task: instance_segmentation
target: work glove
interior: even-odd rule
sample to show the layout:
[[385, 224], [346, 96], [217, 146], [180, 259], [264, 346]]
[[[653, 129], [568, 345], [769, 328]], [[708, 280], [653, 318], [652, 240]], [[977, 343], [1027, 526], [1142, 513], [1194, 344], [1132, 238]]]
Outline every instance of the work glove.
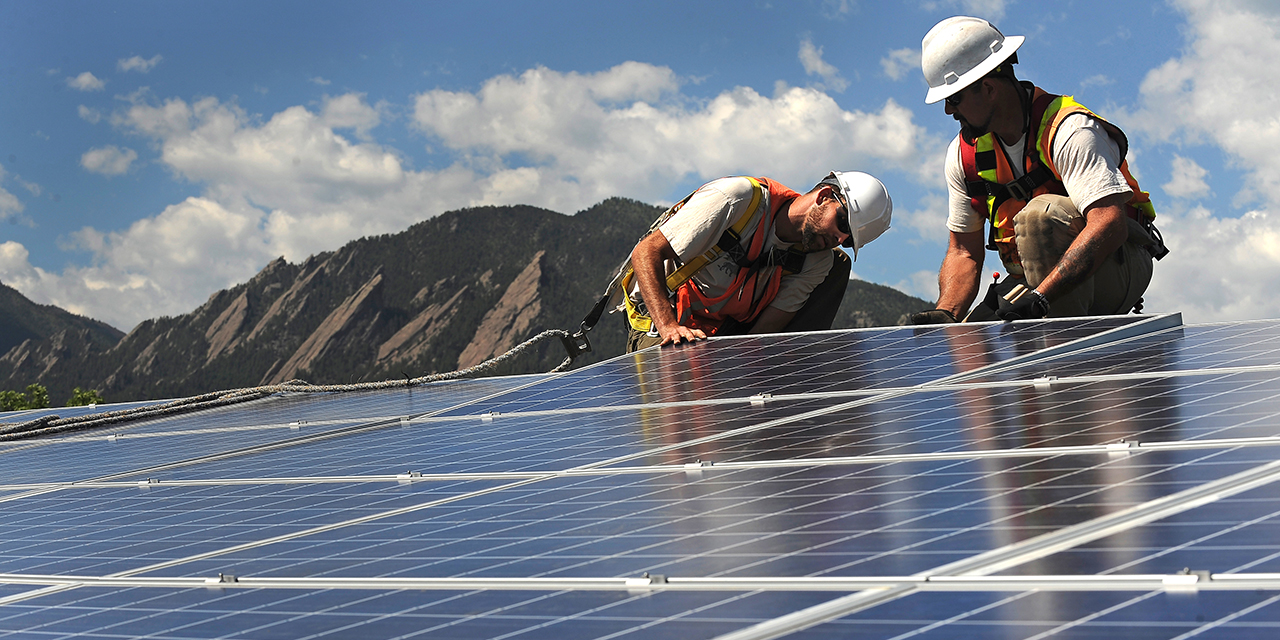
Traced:
[[949, 311], [941, 309], [932, 309], [911, 314], [907, 317], [910, 325], [918, 325], [957, 323], [956, 317]]
[[1023, 287], [1019, 285], [1006, 296], [998, 297], [999, 307], [996, 314], [1001, 320], [1008, 321], [1023, 319], [1038, 319], [1046, 317], [1049, 312], [1049, 304], [1046, 298], [1036, 290]]

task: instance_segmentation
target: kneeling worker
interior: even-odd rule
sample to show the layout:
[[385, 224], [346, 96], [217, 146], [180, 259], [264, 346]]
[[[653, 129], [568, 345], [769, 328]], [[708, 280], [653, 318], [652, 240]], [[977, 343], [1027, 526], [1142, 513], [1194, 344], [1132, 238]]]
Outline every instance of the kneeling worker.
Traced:
[[949, 194], [948, 211], [949, 246], [940, 271], [938, 308], [911, 315], [912, 324], [953, 323], [964, 316], [977, 295], [984, 254], [983, 224], [990, 223], [989, 249], [997, 250], [1010, 277], [990, 290], [985, 300], [968, 315], [967, 321], [1122, 314], [1137, 306], [1152, 276], [1152, 260], [1168, 253], [1151, 223], [1156, 214], [1147, 194], [1141, 190], [1126, 164], [1127, 139], [1120, 130], [1067, 96], [1054, 95], [1016, 78], [1013, 68], [1023, 36], [1006, 37], [986, 20], [955, 16], [938, 23], [922, 40], [922, 68], [929, 87], [925, 103], [945, 102], [945, 112], [960, 123], [960, 132], [947, 151], [945, 171]]
[[882, 182], [862, 172], [834, 172], [804, 195], [767, 178], [733, 177], [711, 181], [666, 212], [633, 250], [630, 261], [634, 276], [623, 279], [630, 330], [628, 352], [659, 344], [676, 344], [718, 335], [830, 329], [846, 288], [851, 267], [849, 258], [839, 247], [858, 249], [888, 229], [893, 205]]

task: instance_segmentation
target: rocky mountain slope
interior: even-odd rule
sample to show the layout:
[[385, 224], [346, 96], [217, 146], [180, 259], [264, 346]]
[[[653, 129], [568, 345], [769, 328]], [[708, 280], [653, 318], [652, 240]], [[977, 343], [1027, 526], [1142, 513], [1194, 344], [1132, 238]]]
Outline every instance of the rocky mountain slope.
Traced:
[[[34, 381], [48, 386], [51, 397], [63, 397], [75, 386], [97, 389], [110, 401], [175, 397], [215, 390], [302, 379], [314, 383], [340, 383], [417, 376], [471, 366], [502, 353], [546, 328], [575, 330], [623, 258], [661, 209], [635, 201], [614, 198], [572, 216], [527, 206], [476, 208], [442, 214], [397, 234], [363, 238], [295, 265], [278, 258], [245, 284], [216, 293], [190, 314], [146, 320], [117, 342], [83, 328], [24, 338], [0, 358], [0, 389], [19, 389]], [[836, 325], [846, 327], [896, 324], [902, 314], [927, 304], [883, 286], [853, 281]], [[578, 359], [578, 366], [624, 352], [623, 320], [607, 314], [590, 336], [595, 352]], [[559, 340], [549, 340], [506, 364], [497, 374], [547, 371], [566, 357]]]

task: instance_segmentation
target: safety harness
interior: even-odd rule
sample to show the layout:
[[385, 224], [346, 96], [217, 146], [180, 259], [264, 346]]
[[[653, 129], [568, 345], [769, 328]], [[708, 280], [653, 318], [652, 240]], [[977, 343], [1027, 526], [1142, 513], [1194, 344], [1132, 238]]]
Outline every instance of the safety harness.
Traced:
[[[1126, 213], [1158, 236], [1151, 224], [1156, 215], [1147, 193], [1141, 190], [1127, 167], [1127, 138], [1119, 128], [1102, 119], [1069, 96], [1052, 95], [1026, 81], [1021, 85], [1030, 99], [1024, 101], [1029, 137], [1021, 159], [1024, 175], [1015, 179], [1010, 160], [992, 131], [972, 141], [961, 136], [960, 158], [965, 177], [966, 191], [975, 210], [985, 214], [991, 223], [987, 248], [998, 251], [1007, 270], [1013, 275], [1022, 275], [1022, 269], [1015, 242], [1013, 217], [1034, 197], [1048, 193], [1067, 195], [1059, 173], [1052, 161], [1052, 143], [1061, 124], [1068, 115], [1083, 113], [1094, 117], [1119, 146], [1121, 162], [1119, 167], [1134, 194], [1125, 206]], [[1152, 254], [1159, 259], [1167, 252], [1162, 243]]]
[[[764, 248], [764, 241], [780, 207], [771, 207], [765, 212], [746, 246], [742, 242], [742, 233], [764, 201], [769, 189], [760, 179], [747, 177], [752, 186], [752, 197], [747, 207], [721, 235], [716, 244], [704, 253], [690, 260], [665, 278], [668, 298], [675, 297], [677, 317], [682, 325], [699, 328], [713, 335], [724, 320], [698, 313], [695, 308], [705, 309], [724, 302], [719, 315], [745, 323], [751, 322], [776, 297], [783, 276], [803, 271], [806, 254], [796, 249]], [[623, 300], [616, 310], [626, 310], [629, 327], [638, 331], [651, 332], [654, 326], [643, 301], [633, 300], [630, 294], [634, 280], [634, 272], [629, 257], [622, 264], [606, 290], [582, 323], [583, 332], [593, 328], [614, 296], [620, 292]], [[739, 267], [735, 280], [721, 296], [707, 296], [699, 288], [693, 276], [723, 255]], [[681, 209], [695, 194], [691, 194], [661, 215], [641, 238], [647, 237]], [[760, 272], [767, 267], [777, 267], [767, 277], [762, 294], [757, 298], [756, 293]]]

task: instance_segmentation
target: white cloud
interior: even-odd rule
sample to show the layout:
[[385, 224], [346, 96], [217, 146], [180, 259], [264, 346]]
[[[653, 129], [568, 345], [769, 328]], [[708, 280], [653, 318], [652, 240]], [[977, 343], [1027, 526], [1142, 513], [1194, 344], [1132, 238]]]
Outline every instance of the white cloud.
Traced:
[[[568, 211], [614, 194], [652, 201], [666, 196], [665, 187], [690, 176], [711, 177], [747, 172], [767, 175], [798, 185], [814, 182], [814, 167], [898, 169], [932, 182], [942, 141], [932, 140], [912, 119], [912, 113], [889, 99], [877, 113], [843, 111], [828, 95], [811, 88], [781, 88], [771, 99], [742, 86], [691, 107], [677, 95], [656, 101], [653, 96], [669, 94], [677, 85], [669, 70], [633, 63], [596, 74], [560, 73], [539, 67], [518, 76], [493, 77], [476, 93], [435, 90], [417, 96], [414, 121], [445, 148], [473, 155], [472, 164], [490, 174], [489, 186], [503, 185], [501, 194], [490, 190], [481, 195], [482, 201], [529, 202]], [[631, 88], [614, 96], [614, 105], [599, 99], [599, 87], [620, 84]], [[505, 158], [522, 158], [526, 167], [511, 168], [504, 165]]]
[[88, 171], [108, 176], [122, 175], [127, 172], [132, 164], [137, 158], [137, 154], [134, 150], [127, 148], [122, 149], [113, 145], [109, 145], [104, 147], [91, 149], [83, 154], [81, 158], [81, 165]]
[[913, 73], [918, 73], [921, 68], [921, 53], [919, 49], [903, 48], [890, 51], [887, 56], [881, 59], [881, 65], [885, 75], [896, 81], [908, 77]]
[[105, 88], [105, 82], [97, 78], [91, 73], [86, 71], [73, 78], [71, 77], [66, 78], [66, 82], [69, 87], [85, 92], [92, 91], [99, 91]]
[[[327, 98], [316, 112], [297, 105], [262, 118], [214, 98], [154, 100], [141, 91], [109, 119], [115, 127], [148, 139], [159, 150], [158, 160], [182, 178], [203, 186], [204, 192], [120, 231], [84, 229], [73, 235], [79, 246], [93, 254], [92, 265], [52, 273], [30, 266], [20, 245], [8, 247], [0, 278], [31, 296], [126, 328], [147, 317], [185, 313], [204, 301], [213, 290], [247, 279], [277, 255], [295, 261], [362, 236], [399, 231], [433, 214], [471, 205], [521, 203], [572, 213], [617, 194], [655, 203], [671, 197], [672, 184], [743, 173], [771, 176], [803, 190], [832, 168], [904, 172], [929, 185], [937, 181], [944, 143], [914, 123], [911, 112], [889, 99], [875, 112], [845, 111], [827, 95], [813, 88], [784, 88], [770, 98], [741, 86], [704, 101], [680, 93], [680, 81], [669, 68], [631, 62], [594, 74], [562, 73], [540, 68], [489, 79], [475, 93], [434, 90], [414, 96], [413, 123], [447, 161], [443, 169], [418, 171], [404, 167], [400, 152], [364, 138], [381, 122], [384, 106], [369, 105], [360, 93]], [[359, 140], [336, 132], [354, 129]]]
[[906, 279], [892, 285], [895, 289], [916, 297], [932, 302], [937, 300], [939, 296], [938, 277], [938, 271], [921, 270], [914, 272]]
[[331, 81], [319, 76], [316, 76], [309, 79], [309, 82], [321, 86], [327, 86], [331, 84]]
[[[1149, 72], [1140, 87], [1142, 107], [1123, 116], [1127, 132], [1144, 133], [1151, 139], [1188, 147], [1207, 144], [1219, 147], [1233, 164], [1245, 170], [1244, 186], [1234, 202], [1254, 204], [1255, 209], [1241, 215], [1230, 210], [1231, 200], [1216, 198], [1212, 210], [1201, 207], [1188, 209], [1180, 202], [1157, 203], [1157, 222], [1173, 252], [1156, 266], [1148, 310], [1182, 310], [1188, 321], [1280, 317], [1280, 298], [1270, 294], [1280, 289], [1280, 156], [1273, 151], [1280, 145], [1280, 129], [1273, 106], [1280, 103], [1280, 69], [1272, 62], [1280, 56], [1280, 7], [1274, 3], [1232, 0], [1179, 0], [1175, 4], [1187, 15], [1186, 44], [1179, 55]], [[1175, 198], [1201, 197], [1210, 194], [1204, 169], [1186, 158], [1174, 157], [1172, 179], [1164, 188]]]
[[1099, 86], [1105, 86], [1114, 84], [1115, 80], [1104, 74], [1097, 74], [1081, 80], [1081, 88], [1087, 88]]
[[160, 215], [135, 222], [127, 231], [105, 234], [86, 228], [72, 235], [78, 245], [95, 253], [94, 266], [69, 268], [59, 275], [30, 265], [25, 247], [15, 242], [0, 243], [0, 279], [41, 303], [54, 304], [74, 312], [94, 317], [126, 331], [143, 318], [188, 312], [210, 292], [233, 285], [266, 264], [275, 254], [261, 242], [261, 234], [255, 231], [262, 222], [261, 212], [250, 208], [235, 211], [204, 198], [191, 198], [165, 209]]
[[24, 206], [18, 198], [2, 187], [0, 187], [0, 221], [6, 220], [24, 210]]
[[82, 105], [78, 105], [78, 116], [82, 119], [93, 124], [96, 124], [102, 120], [103, 116], [101, 112], [95, 109]]
[[896, 206], [893, 215], [893, 222], [895, 227], [913, 229], [920, 238], [945, 246], [950, 238], [946, 223], [948, 217], [946, 196], [940, 193], [931, 193], [922, 197], [919, 202], [922, 208], [915, 210], [908, 210], [901, 206]]
[[1004, 17], [1008, 0], [931, 0], [922, 3], [922, 8], [932, 12], [942, 10], [953, 11], [958, 9], [964, 14], [982, 18], [991, 21], [999, 27], [998, 21]]
[[123, 71], [135, 71], [146, 74], [163, 60], [162, 55], [156, 55], [149, 59], [145, 59], [136, 55], [126, 59], [119, 59], [117, 63], [118, 70]]
[[339, 96], [325, 99], [321, 112], [321, 120], [325, 126], [337, 129], [347, 128], [354, 129], [361, 138], [367, 138], [370, 130], [380, 124], [381, 116], [378, 109], [366, 104], [363, 94], [350, 93]]
[[1193, 160], [1175, 154], [1172, 163], [1172, 176], [1170, 182], [1161, 186], [1167, 195], [1177, 198], [1197, 198], [1207, 196], [1210, 192], [1210, 188], [1205, 179], [1208, 172]]
[[1275, 294], [1280, 286], [1280, 215], [1270, 211], [1251, 211], [1238, 218], [1219, 218], [1202, 206], [1187, 210], [1170, 208], [1161, 212], [1157, 222], [1172, 252], [1155, 266], [1153, 282], [1145, 297], [1147, 312], [1182, 311], [1186, 322], [1202, 322], [1280, 317], [1280, 302]]
[[848, 81], [843, 78], [837, 68], [822, 59], [822, 48], [815, 46], [810, 38], [806, 36], [801, 42], [799, 52], [799, 58], [807, 75], [816, 75], [822, 78], [825, 86], [837, 92], [843, 92], [848, 86]]

